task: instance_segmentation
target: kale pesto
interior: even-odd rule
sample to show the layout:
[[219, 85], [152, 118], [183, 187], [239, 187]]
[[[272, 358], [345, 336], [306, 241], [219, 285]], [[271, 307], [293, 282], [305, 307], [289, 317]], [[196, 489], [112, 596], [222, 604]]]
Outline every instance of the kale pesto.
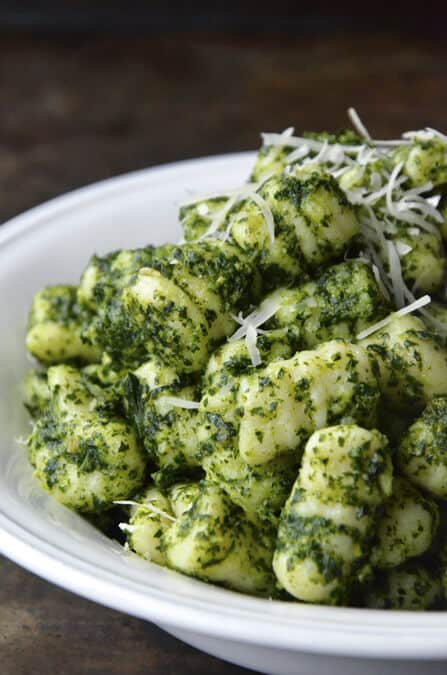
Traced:
[[447, 218], [447, 138], [428, 128], [388, 144], [372, 139], [354, 112], [355, 131], [265, 134], [249, 181], [241, 187], [181, 205], [179, 215], [184, 237], [180, 243], [126, 248], [91, 257], [77, 285], [50, 285], [35, 293], [29, 316], [25, 346], [37, 362], [24, 379], [24, 403], [33, 419], [26, 446], [36, 477], [46, 492], [147, 561], [238, 592], [290, 601], [409, 610], [440, 609], [447, 594], [447, 361], [447, 305], [445, 301]]

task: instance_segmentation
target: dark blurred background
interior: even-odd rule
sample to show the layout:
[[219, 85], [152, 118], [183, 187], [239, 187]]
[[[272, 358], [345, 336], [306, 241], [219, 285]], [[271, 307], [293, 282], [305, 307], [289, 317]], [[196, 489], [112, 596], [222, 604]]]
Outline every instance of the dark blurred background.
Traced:
[[97, 30], [140, 31], [241, 30], [246, 32], [279, 30], [291, 32], [311, 30], [324, 31], [351, 27], [366, 32], [386, 26], [404, 28], [413, 26], [420, 30], [435, 28], [441, 32], [445, 30], [440, 20], [447, 13], [444, 2], [439, 1], [420, 3], [418, 7], [411, 3], [376, 1], [364, 4], [353, 0], [337, 3], [326, 0], [275, 0], [275, 2], [263, 0], [224, 0], [210, 1], [154, 0], [150, 1], [138, 0], [100, 2], [84, 0], [40, 0], [36, 2], [11, 1], [1, 0], [0, 5], [0, 15], [4, 27], [31, 28], [35, 30]]
[[[447, 131], [447, 2], [423, 2], [413, 9], [410, 3], [372, 2], [293, 2], [282, 0], [247, 2], [186, 2], [166, 0], [162, 2], [102, 2], [41, 0], [34, 2], [0, 2], [0, 222], [46, 199], [98, 179], [163, 162], [257, 147], [261, 130], [280, 130], [288, 126], [335, 129], [346, 125], [346, 108], [354, 104], [373, 133], [383, 137], [428, 125]], [[234, 675], [242, 670], [220, 663], [181, 644], [152, 626], [92, 604], [53, 587], [0, 558], [0, 675], [141, 675], [207, 675], [212, 672]]]

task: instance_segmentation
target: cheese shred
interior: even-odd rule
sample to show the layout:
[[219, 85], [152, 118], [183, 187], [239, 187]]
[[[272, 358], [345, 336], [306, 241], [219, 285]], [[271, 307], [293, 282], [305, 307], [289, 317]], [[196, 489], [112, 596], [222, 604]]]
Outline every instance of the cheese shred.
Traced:
[[[172, 522], [176, 522], [176, 518], [161, 509], [157, 507], [151, 502], [141, 502], [141, 503], [130, 500], [117, 500], [112, 503], [119, 505], [133, 506], [139, 508], [144, 508], [152, 512], [157, 515], [167, 519]], [[124, 532], [124, 526], [127, 528], [135, 528], [136, 526], [125, 523], [120, 523], [119, 526]], [[132, 531], [128, 529], [127, 531]]]
[[416, 311], [427, 305], [431, 302], [431, 298], [428, 294], [423, 296], [409, 305], [389, 315], [380, 321], [365, 329], [359, 333], [356, 337], [357, 340], [362, 340], [385, 327], [395, 319]]
[[259, 328], [277, 312], [281, 305], [281, 301], [279, 297], [273, 297], [266, 300], [255, 310], [244, 318], [241, 313], [237, 316], [232, 317], [240, 326], [231, 337], [227, 338], [230, 343], [244, 338], [252, 364], [255, 368], [263, 362], [257, 345], [257, 338], [258, 334], [264, 332]]

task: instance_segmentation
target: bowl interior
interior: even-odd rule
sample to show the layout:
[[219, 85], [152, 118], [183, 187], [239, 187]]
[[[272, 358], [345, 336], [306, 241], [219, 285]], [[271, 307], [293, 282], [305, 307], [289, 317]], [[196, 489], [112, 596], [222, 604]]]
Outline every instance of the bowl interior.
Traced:
[[116, 248], [179, 240], [181, 232], [177, 217], [179, 204], [195, 195], [209, 194], [241, 184], [249, 174], [253, 159], [251, 152], [238, 155], [187, 162], [128, 175], [93, 186], [50, 202], [15, 219], [0, 229], [0, 402], [0, 550], [29, 569], [63, 586], [97, 601], [154, 621], [191, 630], [255, 642], [282, 646], [365, 655], [376, 652], [378, 644], [382, 653], [400, 655], [403, 648], [418, 653], [447, 654], [447, 642], [439, 631], [447, 629], [447, 620], [441, 615], [419, 616], [287, 604], [251, 598], [210, 586], [142, 561], [102, 535], [75, 514], [55, 502], [42, 491], [34, 479], [20, 440], [29, 431], [29, 422], [21, 401], [21, 381], [30, 364], [25, 352], [24, 339], [28, 311], [33, 293], [42, 286], [59, 282], [76, 283], [92, 252], [105, 253]]

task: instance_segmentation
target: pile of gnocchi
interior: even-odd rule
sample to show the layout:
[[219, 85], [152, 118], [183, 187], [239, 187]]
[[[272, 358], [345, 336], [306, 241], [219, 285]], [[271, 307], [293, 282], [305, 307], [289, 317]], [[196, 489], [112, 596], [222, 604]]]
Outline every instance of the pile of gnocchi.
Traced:
[[25, 444], [36, 475], [45, 491], [145, 560], [239, 592], [286, 601], [387, 609], [423, 610], [444, 608], [447, 589], [447, 306], [445, 299], [447, 216], [447, 137], [431, 128], [405, 133], [398, 140], [374, 140], [353, 109], [349, 110], [354, 131], [295, 134], [294, 129], [265, 134], [251, 175], [244, 186], [181, 205], [182, 242], [92, 256], [77, 286], [61, 285], [42, 288], [33, 299], [25, 345], [37, 364], [26, 376], [23, 395], [34, 424]]

